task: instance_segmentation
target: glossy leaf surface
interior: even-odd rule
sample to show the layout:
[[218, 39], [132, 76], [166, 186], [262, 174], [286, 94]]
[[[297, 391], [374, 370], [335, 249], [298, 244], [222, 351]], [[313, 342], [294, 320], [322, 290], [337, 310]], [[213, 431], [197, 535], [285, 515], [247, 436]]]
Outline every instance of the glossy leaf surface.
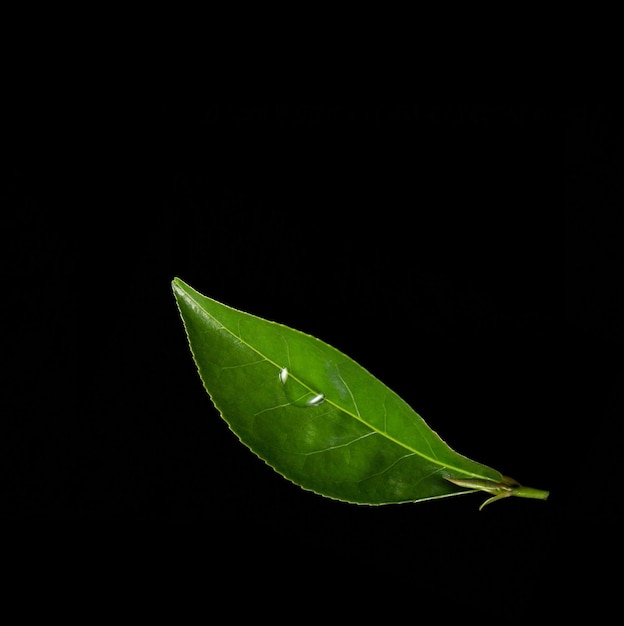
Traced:
[[224, 420], [243, 443], [280, 474], [303, 488], [333, 499], [362, 504], [383, 504], [420, 501], [475, 491], [474, 485], [502, 483], [504, 477], [496, 470], [471, 460], [451, 449], [408, 404], [354, 360], [319, 339], [281, 324], [239, 311], [202, 295], [176, 277], [172, 285], [194, 360], [206, 390]]

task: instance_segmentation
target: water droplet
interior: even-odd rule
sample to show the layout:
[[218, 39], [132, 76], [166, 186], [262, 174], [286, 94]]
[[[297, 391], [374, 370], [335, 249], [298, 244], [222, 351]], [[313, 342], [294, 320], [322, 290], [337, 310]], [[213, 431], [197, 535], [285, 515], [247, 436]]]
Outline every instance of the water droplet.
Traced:
[[317, 393], [319, 394], [314, 395], [306, 401], [306, 406], [311, 407], [319, 406], [321, 404], [325, 401], [325, 395], [321, 393]]
[[325, 400], [325, 395], [321, 393], [312, 390], [301, 382], [290, 376], [288, 369], [285, 367], [279, 371], [279, 379], [283, 386], [285, 394], [291, 404], [303, 408], [310, 408], [320, 406]]

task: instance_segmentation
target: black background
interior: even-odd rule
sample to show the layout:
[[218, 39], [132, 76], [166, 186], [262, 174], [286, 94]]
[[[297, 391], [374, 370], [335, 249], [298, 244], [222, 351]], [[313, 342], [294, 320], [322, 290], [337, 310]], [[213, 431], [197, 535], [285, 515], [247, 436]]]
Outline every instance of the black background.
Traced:
[[[558, 607], [571, 594], [592, 606], [607, 590], [583, 598], [585, 578], [614, 556], [621, 519], [619, 473], [622, 403], [622, 219], [618, 212], [622, 143], [619, 114], [604, 105], [584, 104], [554, 109], [539, 102], [498, 100], [437, 101], [416, 96], [377, 99], [224, 97], [179, 82], [143, 84], [135, 77], [91, 80], [79, 72], [66, 78], [39, 76], [15, 99], [3, 122], [10, 145], [2, 213], [5, 357], [9, 365], [2, 411], [2, 491], [0, 515], [6, 522], [109, 522], [116, 531], [99, 532], [94, 550], [101, 557], [119, 538], [119, 521], [140, 560], [155, 564], [184, 555], [196, 566], [211, 567], [224, 549], [247, 581], [278, 565], [285, 583], [317, 571], [319, 589], [345, 597], [344, 580], [358, 580], [373, 594], [382, 580], [407, 579], [411, 592], [514, 622], [542, 607]], [[508, 499], [478, 512], [479, 495], [408, 505], [363, 507], [332, 501], [305, 491], [281, 478], [235, 439], [212, 406], [194, 369], [169, 284], [176, 275], [216, 300], [315, 335], [348, 354], [406, 399], [453, 448], [530, 486], [552, 490], [548, 502]], [[391, 601], [412, 605], [406, 589]]]

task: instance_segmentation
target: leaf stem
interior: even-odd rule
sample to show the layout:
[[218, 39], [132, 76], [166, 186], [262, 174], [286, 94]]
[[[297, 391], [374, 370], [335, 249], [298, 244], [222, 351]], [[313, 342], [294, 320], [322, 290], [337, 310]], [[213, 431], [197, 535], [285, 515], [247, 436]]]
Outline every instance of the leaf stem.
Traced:
[[548, 497], [550, 492], [546, 490], [542, 490], [529, 487], [522, 486], [518, 486], [512, 490], [512, 495], [514, 496], [533, 499], [546, 500]]
[[549, 495], [549, 491], [526, 487], [509, 477], [503, 475], [503, 480], [499, 482], [481, 479], [477, 479], [455, 478], [447, 477], [447, 480], [459, 486], [470, 489], [483, 491], [493, 496], [483, 502], [479, 508], [480, 511], [488, 504], [507, 497], [514, 496], [533, 499], [546, 500]]

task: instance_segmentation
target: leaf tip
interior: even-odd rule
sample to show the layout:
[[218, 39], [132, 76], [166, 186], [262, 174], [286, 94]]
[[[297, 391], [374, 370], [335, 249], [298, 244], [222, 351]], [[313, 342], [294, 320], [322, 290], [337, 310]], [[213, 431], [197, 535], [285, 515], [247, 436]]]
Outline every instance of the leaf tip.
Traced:
[[172, 279], [171, 284], [172, 290], [176, 298], [181, 295], [185, 292], [185, 287], [188, 287], [185, 282], [180, 279], [180, 278], [176, 276]]

